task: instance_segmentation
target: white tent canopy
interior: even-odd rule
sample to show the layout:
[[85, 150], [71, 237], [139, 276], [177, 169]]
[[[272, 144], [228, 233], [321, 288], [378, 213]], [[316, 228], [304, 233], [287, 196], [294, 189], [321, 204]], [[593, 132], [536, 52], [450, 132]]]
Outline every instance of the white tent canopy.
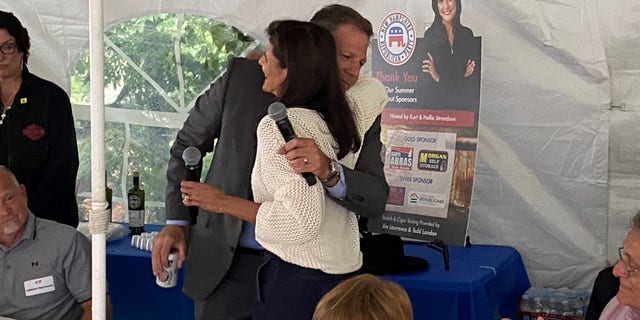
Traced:
[[[472, 243], [511, 245], [520, 250], [533, 285], [551, 287], [590, 288], [596, 271], [615, 259], [630, 217], [640, 208], [640, 151], [634, 138], [640, 135], [640, 128], [634, 120], [640, 120], [640, 88], [640, 67], [637, 51], [640, 46], [640, 5], [637, 1], [571, 0], [549, 1], [519, 0], [463, 0], [462, 22], [483, 38], [481, 108], [477, 166], [469, 229]], [[0, 2], [0, 10], [13, 11], [29, 30], [32, 41], [31, 71], [69, 90], [71, 72], [80, 57], [89, 47], [89, 3], [85, 0], [26, 0]], [[291, 18], [308, 20], [316, 10], [332, 1], [320, 0], [235, 1], [193, 0], [109, 0], [104, 3], [105, 29], [132, 18], [160, 12], [184, 12], [220, 19], [257, 38], [264, 39], [263, 29], [274, 19]], [[419, 30], [423, 30], [433, 19], [430, 2], [423, 0], [339, 1], [353, 7], [371, 20], [375, 29], [390, 11], [404, 11], [411, 17]], [[89, 119], [85, 109], [75, 108], [75, 118]], [[177, 117], [174, 122], [178, 127], [184, 117]]]

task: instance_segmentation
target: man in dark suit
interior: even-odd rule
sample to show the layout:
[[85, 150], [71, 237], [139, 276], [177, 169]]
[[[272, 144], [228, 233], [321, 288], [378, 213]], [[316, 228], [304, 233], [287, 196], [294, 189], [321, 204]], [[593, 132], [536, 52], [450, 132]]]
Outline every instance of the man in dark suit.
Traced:
[[[187, 263], [183, 291], [195, 300], [195, 319], [250, 319], [256, 299], [256, 271], [262, 260], [262, 249], [255, 240], [250, 179], [256, 148], [256, 127], [274, 97], [261, 90], [264, 77], [256, 60], [232, 59], [225, 74], [212, 85], [199, 99], [179, 132], [172, 148], [167, 174], [168, 183], [166, 200], [167, 224], [154, 239], [152, 258], [154, 274], [159, 274], [166, 265], [169, 251], [173, 249], [180, 253], [179, 264], [186, 258]], [[322, 153], [311, 139], [297, 138], [287, 143], [282, 152], [296, 170], [296, 163], [304, 159], [305, 171], [310, 171], [322, 181], [329, 195], [343, 206], [361, 216], [378, 216], [383, 213], [388, 191], [380, 155], [380, 117], [365, 135], [359, 160], [354, 169], [333, 165], [328, 157]], [[354, 85], [358, 79], [361, 66], [366, 62], [366, 53], [372, 30], [371, 23], [351, 8], [332, 4], [317, 12], [311, 20], [331, 30], [336, 42], [340, 77], [345, 91]], [[181, 152], [189, 146], [195, 146], [203, 153], [215, 151], [211, 165], [204, 183], [181, 182], [186, 176]], [[219, 203], [210, 203], [214, 193], [219, 196], [221, 192], [226, 196], [247, 199], [246, 216], [233, 216], [221, 208]], [[197, 223], [189, 229], [188, 251], [185, 235], [187, 229], [176, 222], [188, 220], [189, 210], [186, 205], [200, 207]], [[246, 208], [232, 208], [240, 213]]]

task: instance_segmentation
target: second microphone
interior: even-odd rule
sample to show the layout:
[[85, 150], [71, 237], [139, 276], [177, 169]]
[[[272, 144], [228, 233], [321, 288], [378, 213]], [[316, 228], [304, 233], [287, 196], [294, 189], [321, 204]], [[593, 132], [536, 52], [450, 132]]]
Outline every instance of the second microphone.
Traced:
[[[185, 163], [186, 173], [186, 179], [184, 180], [198, 182], [200, 181], [201, 167], [200, 168], [201, 152], [196, 147], [190, 146], [183, 151], [182, 157]], [[196, 224], [199, 208], [195, 206], [190, 206], [189, 209], [190, 220], [190, 224], [192, 225]]]

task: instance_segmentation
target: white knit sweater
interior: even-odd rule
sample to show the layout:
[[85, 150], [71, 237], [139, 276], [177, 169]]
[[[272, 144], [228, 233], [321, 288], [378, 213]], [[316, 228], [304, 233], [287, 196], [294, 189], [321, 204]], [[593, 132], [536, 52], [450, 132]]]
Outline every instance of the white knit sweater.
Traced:
[[[262, 119], [257, 128], [257, 150], [255, 163], [252, 174], [252, 185], [254, 200], [261, 204], [256, 219], [256, 240], [264, 247], [285, 261], [304, 267], [318, 269], [330, 274], [343, 274], [358, 270], [362, 263], [362, 256], [359, 250], [359, 234], [356, 216], [326, 195], [322, 185], [318, 183], [310, 187], [300, 174], [295, 173], [284, 157], [276, 152], [285, 142], [274, 121], [268, 116]], [[373, 78], [362, 78], [346, 94], [356, 122], [361, 139], [381, 112], [388, 98], [383, 85]], [[301, 137], [313, 138], [322, 152], [335, 160], [337, 152], [337, 146], [326, 124], [317, 111], [301, 108], [287, 108], [287, 114], [297, 135]], [[350, 153], [339, 161], [345, 167], [354, 168], [359, 153]]]

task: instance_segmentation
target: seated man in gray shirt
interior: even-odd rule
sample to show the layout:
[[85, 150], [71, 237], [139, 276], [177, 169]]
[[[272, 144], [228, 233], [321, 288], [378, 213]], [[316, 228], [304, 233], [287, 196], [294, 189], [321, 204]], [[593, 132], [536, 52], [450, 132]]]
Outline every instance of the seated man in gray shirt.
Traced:
[[[0, 166], [0, 316], [20, 319], [91, 319], [91, 296], [92, 292], [91, 275], [91, 248], [88, 239], [74, 228], [49, 220], [37, 218], [28, 210], [26, 188], [18, 182], [12, 172], [4, 166]], [[110, 307], [107, 299], [107, 319], [110, 315]]]

